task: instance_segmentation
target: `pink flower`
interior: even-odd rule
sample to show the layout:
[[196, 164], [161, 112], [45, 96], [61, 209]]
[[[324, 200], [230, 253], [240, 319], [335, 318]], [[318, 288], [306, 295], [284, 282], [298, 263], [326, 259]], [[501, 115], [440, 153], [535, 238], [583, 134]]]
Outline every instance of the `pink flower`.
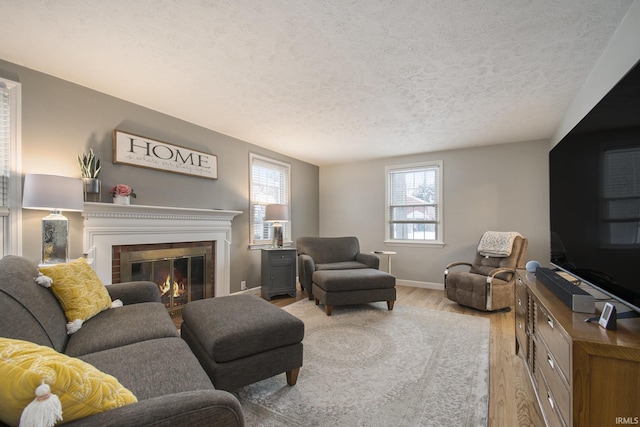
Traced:
[[110, 192], [113, 198], [117, 195], [122, 196], [130, 196], [134, 198], [136, 198], [136, 194], [134, 193], [132, 188], [127, 185], [121, 184], [119, 184], [113, 187], [112, 187]]

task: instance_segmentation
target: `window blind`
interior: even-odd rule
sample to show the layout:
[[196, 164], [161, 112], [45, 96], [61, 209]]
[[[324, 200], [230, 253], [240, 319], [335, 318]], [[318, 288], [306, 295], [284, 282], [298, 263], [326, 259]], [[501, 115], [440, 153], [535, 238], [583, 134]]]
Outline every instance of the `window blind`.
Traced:
[[[251, 215], [252, 243], [263, 243], [271, 240], [271, 224], [264, 222], [265, 210], [266, 205], [273, 204], [284, 204], [289, 205], [290, 171], [290, 165], [256, 155], [251, 155], [251, 207], [252, 211]], [[290, 223], [283, 223], [283, 230], [285, 239], [289, 237], [289, 227]]]
[[8, 203], [8, 193], [10, 153], [10, 123], [11, 125], [10, 114], [9, 93], [5, 84], [0, 81], [0, 206], [7, 207]]

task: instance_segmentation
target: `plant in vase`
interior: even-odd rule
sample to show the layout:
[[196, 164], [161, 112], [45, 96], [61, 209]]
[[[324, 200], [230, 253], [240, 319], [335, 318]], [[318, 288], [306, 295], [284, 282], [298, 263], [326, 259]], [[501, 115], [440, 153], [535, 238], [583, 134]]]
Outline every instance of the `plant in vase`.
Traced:
[[127, 185], [123, 184], [119, 184], [111, 188], [110, 192], [113, 199], [113, 203], [126, 205], [130, 204], [130, 197], [136, 198], [136, 195], [131, 187]]
[[82, 180], [84, 184], [84, 201], [96, 202], [100, 202], [101, 183], [98, 178], [101, 168], [100, 160], [96, 156], [91, 148], [89, 154], [82, 153], [82, 155], [77, 155], [77, 160], [80, 167]]

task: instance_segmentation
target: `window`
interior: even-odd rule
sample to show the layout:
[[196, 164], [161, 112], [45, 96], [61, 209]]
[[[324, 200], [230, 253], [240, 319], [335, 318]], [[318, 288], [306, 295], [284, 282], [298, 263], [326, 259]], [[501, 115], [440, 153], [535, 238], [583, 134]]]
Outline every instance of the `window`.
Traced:
[[21, 183], [20, 160], [20, 119], [21, 85], [13, 81], [0, 78], [0, 219], [1, 223], [0, 230], [0, 257], [9, 254], [21, 255]]
[[[272, 225], [264, 221], [266, 204], [284, 204], [290, 206], [289, 194], [290, 178], [290, 165], [254, 154], [250, 154], [250, 195], [251, 217], [250, 225], [251, 229], [251, 245], [258, 245], [269, 244], [271, 240]], [[290, 228], [291, 222], [283, 223], [284, 241], [290, 241]]]
[[606, 243], [617, 246], [640, 245], [640, 172], [640, 148], [636, 147], [608, 149], [604, 151], [603, 196], [604, 200], [603, 209], [606, 238]]
[[442, 186], [442, 161], [426, 163], [386, 167], [387, 183], [386, 241], [391, 241], [411, 243], [433, 243], [442, 244], [442, 198], [441, 194]]

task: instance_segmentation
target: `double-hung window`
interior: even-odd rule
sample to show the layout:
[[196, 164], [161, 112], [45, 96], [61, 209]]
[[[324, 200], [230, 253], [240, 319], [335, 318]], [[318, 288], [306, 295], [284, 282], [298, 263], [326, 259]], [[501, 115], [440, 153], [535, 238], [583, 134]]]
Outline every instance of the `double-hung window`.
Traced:
[[640, 246], [640, 181], [638, 171], [640, 167], [640, 149], [636, 146], [607, 149], [603, 153], [603, 183], [602, 187], [603, 195], [603, 216], [605, 241], [607, 246]]
[[9, 254], [21, 255], [21, 183], [20, 160], [20, 118], [21, 84], [0, 77], [0, 224], [0, 257]]
[[402, 243], [429, 243], [442, 244], [442, 161], [406, 165], [386, 167], [387, 184], [386, 215], [386, 241]]
[[[262, 245], [271, 243], [272, 224], [265, 221], [265, 207], [270, 204], [281, 204], [290, 206], [290, 165], [265, 157], [250, 153], [250, 195], [251, 217], [250, 225], [251, 229], [251, 245]], [[283, 241], [291, 241], [290, 229], [291, 221], [283, 223]]]

